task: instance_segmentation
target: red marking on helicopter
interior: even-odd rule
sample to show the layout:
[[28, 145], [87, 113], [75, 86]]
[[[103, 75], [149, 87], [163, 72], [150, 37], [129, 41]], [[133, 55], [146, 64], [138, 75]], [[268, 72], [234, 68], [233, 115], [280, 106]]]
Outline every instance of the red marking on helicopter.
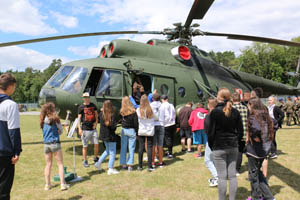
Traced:
[[106, 54], [106, 52], [104, 48], [103, 48], [101, 56], [101, 58], [104, 58]]
[[111, 42], [110, 49], [110, 54], [112, 54], [114, 50], [114, 46]]
[[191, 54], [189, 48], [183, 45], [179, 46], [178, 46], [171, 49], [171, 52], [173, 56], [177, 59], [182, 61], [185, 60], [190, 60], [191, 58]]
[[151, 39], [148, 43], [149, 45], [154, 46], [154, 43]]
[[240, 94], [240, 98], [243, 99], [243, 90], [239, 88], [235, 88], [235, 92], [239, 93]]

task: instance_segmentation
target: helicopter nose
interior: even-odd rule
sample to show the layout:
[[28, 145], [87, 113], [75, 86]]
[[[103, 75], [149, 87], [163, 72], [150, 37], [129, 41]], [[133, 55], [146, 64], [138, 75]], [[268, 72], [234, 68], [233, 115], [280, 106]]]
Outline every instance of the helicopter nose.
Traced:
[[53, 89], [41, 89], [39, 96], [39, 104], [42, 105], [48, 102], [53, 102], [55, 105], [56, 101], [56, 97], [55, 90]]

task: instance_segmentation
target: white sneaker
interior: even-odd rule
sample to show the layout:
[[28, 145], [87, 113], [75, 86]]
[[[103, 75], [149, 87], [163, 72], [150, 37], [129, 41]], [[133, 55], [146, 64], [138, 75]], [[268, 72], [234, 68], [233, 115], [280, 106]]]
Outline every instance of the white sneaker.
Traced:
[[209, 186], [212, 187], [218, 186], [218, 179], [217, 178], [214, 178], [210, 179], [210, 181]]
[[236, 176], [240, 176], [240, 172], [239, 174], [237, 171]]
[[50, 184], [48, 185], [47, 183], [44, 188], [45, 191], [47, 191], [51, 189], [52, 187], [52, 185]]
[[61, 184], [61, 190], [60, 188], [61, 191], [68, 190], [70, 186], [69, 184], [63, 183], [65, 184]]
[[108, 175], [115, 174], [121, 173], [120, 172], [113, 168], [110, 168], [107, 172]]
[[99, 161], [94, 164], [95, 168], [97, 168], [100, 172], [102, 170], [101, 167], [101, 163]]

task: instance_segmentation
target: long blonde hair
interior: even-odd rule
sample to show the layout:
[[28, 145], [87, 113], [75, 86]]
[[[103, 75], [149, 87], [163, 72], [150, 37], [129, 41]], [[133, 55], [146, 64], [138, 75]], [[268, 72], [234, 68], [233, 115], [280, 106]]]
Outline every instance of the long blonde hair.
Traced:
[[122, 103], [120, 111], [121, 116], [127, 116], [136, 112], [135, 109], [128, 96], [124, 96], [122, 99]]
[[145, 95], [142, 95], [140, 102], [140, 110], [141, 118], [144, 118], [149, 119], [153, 118], [153, 112], [149, 102], [148, 99], [147, 95], [143, 94]]
[[112, 122], [113, 114], [114, 113], [112, 104], [110, 100], [106, 100], [105, 102], [104, 100], [104, 103], [102, 107], [102, 115], [105, 125], [106, 126], [110, 126]]
[[229, 117], [231, 113], [232, 107], [232, 102], [230, 100], [230, 95], [231, 97], [230, 91], [226, 88], [220, 88], [218, 92], [217, 99], [218, 101], [223, 102], [225, 103], [225, 107], [223, 108], [223, 112], [224, 112], [226, 117]]

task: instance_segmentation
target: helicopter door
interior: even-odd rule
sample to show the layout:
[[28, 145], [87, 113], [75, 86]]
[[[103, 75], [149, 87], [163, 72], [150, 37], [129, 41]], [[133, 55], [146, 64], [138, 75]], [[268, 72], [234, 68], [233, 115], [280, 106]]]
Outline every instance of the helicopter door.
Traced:
[[96, 91], [96, 95], [97, 99], [99, 97], [113, 99], [121, 99], [123, 95], [122, 92], [123, 79], [122, 76], [123, 76], [121, 72], [120, 71], [112, 70], [104, 70], [102, 74], [102, 76], [97, 89]]
[[155, 78], [154, 76], [154, 88], [157, 89], [157, 93], [158, 92], [162, 95], [167, 95], [168, 97], [169, 102], [176, 106], [175, 89], [174, 79], [173, 78], [161, 77], [156, 76]]

